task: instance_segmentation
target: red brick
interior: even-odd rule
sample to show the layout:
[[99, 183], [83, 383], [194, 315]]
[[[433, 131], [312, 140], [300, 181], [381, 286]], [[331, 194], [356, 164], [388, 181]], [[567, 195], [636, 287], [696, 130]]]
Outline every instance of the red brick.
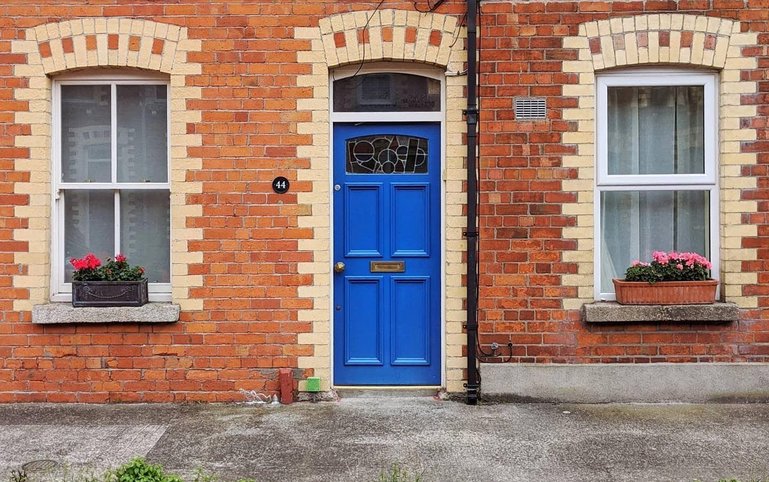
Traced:
[[162, 54], [164, 47], [165, 40], [156, 38], [153, 41], [151, 52], [152, 54], [156, 54], [158, 55]]
[[[313, 253], [298, 250], [299, 239], [311, 239], [316, 233], [298, 219], [314, 213], [314, 206], [298, 204], [296, 193], [314, 189], [297, 171], [309, 168], [309, 159], [296, 157], [300, 146], [312, 146], [313, 136], [297, 133], [297, 123], [311, 120], [311, 112], [296, 112], [297, 99], [311, 99], [313, 86], [298, 88], [298, 76], [312, 72], [312, 65], [297, 63], [297, 55], [312, 48], [308, 40], [294, 38], [295, 27], [318, 28], [318, 19], [349, 11], [338, 2], [278, 2], [231, 0], [224, 9], [222, 2], [104, 2], [85, 5], [62, 5], [51, 1], [32, 12], [12, 3], [4, 7], [12, 23], [0, 33], [0, 286], [4, 295], [0, 303], [0, 402], [53, 401], [100, 403], [119, 401], [167, 402], [204, 401], [243, 401], [239, 388], [283, 394], [281, 382], [295, 390], [297, 357], [313, 355], [313, 347], [297, 344], [298, 334], [311, 331], [310, 322], [299, 322], [299, 310], [313, 308], [313, 300], [298, 296], [300, 287], [314, 285], [314, 276], [299, 274], [299, 263], [314, 262]], [[765, 346], [769, 339], [769, 196], [769, 77], [769, 59], [762, 46], [769, 43], [765, 1], [715, 0], [574, 1], [494, 2], [482, 5], [481, 102], [480, 310], [481, 340], [486, 346], [494, 340], [504, 347], [499, 362], [507, 362], [507, 340], [513, 341], [512, 362], [563, 363], [613, 363], [769, 361]], [[564, 85], [579, 83], [579, 76], [562, 72], [562, 62], [577, 60], [578, 49], [563, 49], [564, 37], [578, 34], [580, 23], [642, 14], [653, 11], [695, 14], [741, 20], [742, 30], [758, 33], [759, 43], [742, 49], [740, 54], [756, 57], [759, 68], [742, 70], [741, 79], [758, 84], [758, 93], [742, 95], [740, 102], [757, 106], [757, 115], [741, 120], [741, 129], [756, 129], [756, 140], [741, 144], [741, 151], [758, 153], [759, 164], [742, 166], [741, 175], [755, 179], [755, 188], [742, 190], [739, 199], [755, 201], [760, 210], [742, 215], [743, 224], [756, 225], [756, 234], [739, 242], [758, 253], [758, 260], [742, 263], [741, 270], [757, 274], [757, 284], [744, 286], [744, 294], [757, 297], [759, 308], [744, 311], [740, 324], [646, 324], [585, 326], [577, 310], [563, 310], [563, 299], [578, 296], [575, 287], [563, 286], [563, 274], [577, 274], [577, 264], [564, 261], [578, 242], [564, 237], [562, 228], [576, 225], [576, 216], [565, 215], [564, 204], [577, 202], [577, 193], [563, 191], [562, 179], [578, 179], [578, 170], [563, 168], [563, 156], [575, 153], [576, 146], [562, 144], [563, 132], [576, 132], [578, 123], [563, 119], [563, 110], [577, 106], [580, 99], [562, 96]], [[202, 87], [203, 100], [187, 100], [188, 107], [202, 110], [202, 119], [184, 124], [185, 132], [202, 136], [204, 146], [187, 149], [187, 156], [202, 159], [203, 168], [188, 171], [186, 181], [203, 183], [202, 193], [188, 193], [181, 202], [203, 205], [202, 215], [188, 220], [188, 227], [200, 229], [204, 236], [187, 242], [204, 260], [188, 267], [189, 274], [203, 276], [203, 286], [190, 288], [191, 295], [203, 301], [203, 311], [182, 311], [180, 323], [158, 326], [117, 325], [40, 327], [30, 324], [31, 313], [13, 311], [13, 299], [29, 300], [29, 290], [14, 288], [13, 276], [30, 272], [34, 267], [17, 264], [15, 252], [28, 252], [31, 246], [19, 234], [29, 223], [13, 216], [16, 206], [29, 206], [30, 199], [17, 184], [29, 182], [29, 173], [17, 169], [17, 160], [29, 159], [31, 150], [17, 146], [17, 137], [31, 135], [30, 126], [16, 123], [15, 112], [28, 112], [31, 103], [14, 97], [30, 81], [14, 78], [14, 65], [27, 63], [27, 55], [12, 53], [9, 40], [24, 37], [24, 30], [58, 18], [103, 17], [154, 18], [187, 28], [191, 38], [202, 41], [201, 52], [188, 52], [188, 60], [202, 63], [202, 74], [186, 74], [184, 85]], [[511, 109], [517, 96], [545, 96], [549, 118], [538, 122], [516, 122]], [[270, 182], [279, 172], [292, 179], [292, 193], [280, 196], [270, 192]], [[464, 3], [448, 2], [439, 10], [462, 21]], [[441, 30], [429, 30], [429, 46], [448, 42]], [[160, 38], [152, 40], [151, 53], [161, 56], [167, 44]], [[601, 54], [600, 38], [587, 39], [591, 54]], [[87, 51], [97, 50], [96, 34], [84, 37]], [[125, 49], [140, 50], [140, 37], [131, 35]], [[393, 43], [393, 28], [381, 28], [382, 41]], [[49, 42], [37, 46], [43, 59], [52, 56]], [[333, 34], [335, 47], [347, 47], [344, 33]], [[722, 39], [709, 35], [703, 46], [713, 50]], [[693, 32], [682, 32], [683, 47], [692, 47]], [[108, 49], [119, 49], [119, 36], [108, 35]], [[660, 46], [670, 46], [669, 32], [659, 31]], [[612, 35], [614, 48], [624, 49], [624, 36]], [[416, 42], [417, 29], [408, 28], [404, 41]], [[364, 1], [354, 9], [373, 10], [377, 2]], [[72, 38], [63, 38], [62, 50], [72, 52]], [[649, 46], [645, 31], [637, 37], [639, 46]], [[371, 41], [360, 27], [358, 43]]]
[[129, 51], [139, 51], [140, 49], [141, 41], [141, 37], [132, 35], [133, 36], [129, 36], [129, 40], [128, 47]]
[[48, 58], [52, 56], [52, 54], [49, 42], [42, 42], [38, 44], [38, 46], [39, 52], [42, 58]]
[[73, 53], [74, 51], [73, 39], [70, 37], [66, 37], [62, 39], [62, 46], [64, 54], [69, 53]]
[[370, 43], [370, 39], [369, 30], [367, 29], [358, 29], [357, 32], [357, 39], [359, 44], [366, 44]]
[[688, 47], [692, 47], [693, 37], [693, 32], [691, 31], [682, 31], [681, 36], [681, 47], [685, 48]]
[[344, 32], [336, 32], [334, 35], [334, 39], [335, 45], [337, 48], [341, 48], [346, 46], [346, 40]]
[[662, 47], [669, 47], [670, 45], [670, 32], [668, 31], [660, 31], [659, 34], [659, 45]]
[[405, 33], [405, 42], [408, 43], [415, 43], [417, 38], [417, 29], [414, 27], [407, 27]]
[[589, 42], [590, 50], [592, 54], [600, 54], [601, 52], [601, 41], [599, 37], [590, 37]]
[[97, 48], [97, 37], [94, 35], [86, 35], [86, 49], [89, 51], [96, 50]]
[[393, 40], [393, 31], [392, 27], [383, 27], [382, 30], [382, 38], [383, 42], [392, 42]]
[[439, 47], [441, 44], [442, 39], [442, 35], [441, 31], [437, 30], [432, 30], [430, 34], [429, 40], [429, 44], [433, 46]]
[[108, 49], [113, 50], [117, 50], [119, 45], [119, 35], [115, 34], [109, 34], [108, 37]]
[[705, 49], [711, 50], [715, 49], [717, 38], [715, 35], [711, 34], [707, 34], [705, 37], [704, 46]]

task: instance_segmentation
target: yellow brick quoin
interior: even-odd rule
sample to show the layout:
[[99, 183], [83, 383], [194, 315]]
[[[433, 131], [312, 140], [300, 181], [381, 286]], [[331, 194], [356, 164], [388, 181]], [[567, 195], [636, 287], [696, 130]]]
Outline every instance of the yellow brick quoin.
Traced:
[[[756, 129], [740, 128], [740, 119], [756, 116], [756, 106], [742, 104], [740, 95], [758, 93], [757, 82], [740, 80], [741, 69], [756, 69], [757, 59], [742, 56], [741, 46], [756, 45], [758, 39], [755, 33], [741, 32], [741, 23], [728, 19], [691, 15], [662, 13], [590, 22], [580, 25], [577, 36], [564, 39], [564, 45], [578, 50], [578, 57], [589, 62], [563, 62], [563, 72], [579, 74], [580, 84], [564, 86], [564, 95], [577, 96], [579, 108], [564, 109], [563, 118], [569, 120], [593, 119], [595, 115], [595, 73], [609, 69], [639, 65], [706, 68], [720, 73], [719, 122], [719, 157], [721, 236], [720, 259], [743, 262], [757, 259], [757, 251], [741, 248], [742, 236], [752, 232], [739, 223], [728, 222], [730, 213], [755, 212], [756, 202], [740, 201], [743, 189], [756, 189], [756, 178], [746, 178], [739, 175], [739, 166], [757, 164], [757, 154], [741, 152], [740, 142], [756, 139]], [[595, 136], [595, 123], [580, 122], [578, 133], [565, 135], [564, 140], [578, 147], [579, 156], [564, 156], [563, 166], [581, 170], [579, 180], [564, 180], [564, 190], [578, 193], [577, 203], [563, 205], [563, 212], [571, 214], [592, 213], [594, 208]], [[575, 254], [563, 257], [577, 263], [579, 276], [563, 277], [564, 285], [578, 288], [578, 298], [564, 301], [564, 308], [578, 308], [583, 303], [592, 301], [593, 245], [579, 244]], [[743, 286], [755, 283], [755, 276], [744, 276], [734, 269], [736, 263], [722, 265], [720, 276], [726, 298], [744, 308], [757, 308], [757, 298], [742, 296]], [[573, 238], [583, 241], [586, 232], [595, 237], [592, 216], [577, 216], [577, 227], [569, 230]], [[621, 49], [616, 48], [611, 35], [624, 34], [625, 42]], [[691, 45], [683, 45], [684, 37], [691, 37]], [[738, 182], [727, 182], [733, 176], [740, 176]]]
[[[312, 147], [297, 149], [311, 161], [309, 170], [301, 173], [302, 178], [312, 181], [312, 192], [300, 193], [298, 203], [309, 205], [311, 214], [304, 219], [304, 225], [313, 227], [314, 239], [300, 240], [298, 249], [312, 252], [315, 263], [309, 263], [302, 268], [314, 273], [313, 288], [300, 289], [300, 296], [313, 299], [313, 307], [299, 312], [299, 319], [312, 322], [312, 333], [300, 338], [299, 342], [313, 347], [313, 355], [299, 358], [299, 367], [312, 369], [322, 382], [322, 389], [328, 389], [331, 383], [330, 316], [331, 278], [320, 274], [330, 272], [331, 231], [329, 134], [331, 129], [328, 124], [330, 75], [335, 68], [352, 64], [396, 61], [393, 66], [396, 71], [405, 64], [431, 65], [443, 71], [460, 72], [467, 55], [463, 50], [464, 29], [453, 16], [387, 9], [378, 11], [363, 11], [336, 15], [321, 19], [317, 28], [297, 28], [294, 37], [311, 41], [312, 50], [298, 53], [298, 62], [312, 65], [312, 73], [298, 78], [298, 85], [314, 85], [314, 98], [299, 101], [296, 108], [301, 112], [311, 112], [311, 121], [297, 123], [298, 132], [312, 134]], [[460, 229], [447, 229], [444, 240], [446, 263], [444, 313], [446, 333], [460, 333], [465, 316], [461, 305], [466, 293], [461, 276], [464, 271], [461, 253], [466, 247]], [[446, 122], [444, 145], [445, 179], [462, 179], [464, 158], [466, 150], [461, 138], [465, 128], [463, 122]], [[446, 337], [446, 390], [454, 392], [462, 391], [464, 359], [461, 355], [463, 341], [458, 337]], [[464, 76], [446, 76], [446, 120], [461, 120], [466, 82]], [[460, 183], [445, 183], [445, 226], [466, 226], [460, 210], [466, 199]], [[430, 45], [430, 37], [433, 30], [441, 32], [440, 45]], [[413, 42], [407, 42], [407, 29], [417, 30]], [[338, 46], [335, 37], [344, 36], [344, 46]]]
[[[30, 311], [33, 305], [48, 302], [51, 294], [50, 226], [51, 144], [51, 99], [52, 77], [76, 69], [101, 68], [137, 68], [169, 74], [170, 86], [171, 126], [170, 147], [172, 234], [172, 297], [185, 311], [202, 310], [202, 300], [189, 299], [189, 289], [202, 286], [202, 276], [188, 275], [188, 264], [202, 262], [202, 253], [189, 253], [188, 241], [202, 239], [202, 230], [187, 227], [187, 218], [199, 216], [202, 211], [201, 207], [188, 205], [182, 193], [202, 193], [202, 183], [186, 181], [186, 170], [201, 169], [202, 159], [188, 156], [188, 148], [202, 145], [202, 136], [186, 134], [185, 123], [201, 121], [201, 111], [188, 108], [188, 101], [201, 98], [201, 88], [185, 86], [185, 75], [201, 73], [201, 66], [186, 59], [188, 52], [200, 51], [201, 41], [187, 38], [187, 28], [141, 19], [115, 18], [81, 18], [41, 25], [27, 29], [25, 40], [13, 40], [10, 45], [13, 52], [27, 54], [27, 64], [15, 65], [15, 76], [29, 78], [28, 87], [15, 88], [14, 96], [31, 100], [29, 112], [16, 112], [15, 123], [30, 125], [32, 135], [16, 137], [19, 145], [35, 146], [30, 151], [30, 162], [17, 161], [16, 168], [30, 171], [30, 182], [17, 184], [18, 191], [41, 194], [30, 196], [30, 205], [16, 207], [15, 216], [29, 220], [29, 228], [14, 229], [14, 240], [36, 240], [29, 244], [29, 252], [15, 252], [14, 263], [30, 267], [29, 273], [13, 276], [13, 287], [31, 287], [29, 300], [14, 300], [14, 310]], [[109, 35], [118, 35], [118, 50], [108, 50]], [[130, 51], [129, 42], [132, 35], [139, 37], [139, 51]], [[43, 57], [40, 51], [43, 44], [49, 45], [51, 56]], [[64, 40], [72, 42], [73, 52], [65, 53]], [[87, 50], [88, 39], [95, 36], [95, 49]], [[33, 270], [32, 266], [43, 266], [39, 274]], [[153, 52], [154, 45], [162, 46], [162, 50]]]

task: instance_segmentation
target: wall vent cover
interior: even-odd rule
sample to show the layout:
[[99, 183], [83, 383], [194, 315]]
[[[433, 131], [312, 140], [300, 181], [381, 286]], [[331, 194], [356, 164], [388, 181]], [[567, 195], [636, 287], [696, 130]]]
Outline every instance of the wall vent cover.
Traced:
[[515, 116], [517, 120], [539, 120], [547, 118], [546, 106], [546, 102], [545, 98], [537, 97], [521, 97], [515, 99], [514, 110], [515, 108]]

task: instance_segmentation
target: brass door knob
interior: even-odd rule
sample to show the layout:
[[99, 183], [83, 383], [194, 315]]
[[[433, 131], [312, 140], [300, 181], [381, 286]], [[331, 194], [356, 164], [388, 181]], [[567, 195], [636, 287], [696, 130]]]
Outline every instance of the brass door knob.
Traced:
[[334, 270], [336, 273], [340, 273], [344, 271], [345, 269], [345, 263], [343, 262], [338, 262], [334, 264]]

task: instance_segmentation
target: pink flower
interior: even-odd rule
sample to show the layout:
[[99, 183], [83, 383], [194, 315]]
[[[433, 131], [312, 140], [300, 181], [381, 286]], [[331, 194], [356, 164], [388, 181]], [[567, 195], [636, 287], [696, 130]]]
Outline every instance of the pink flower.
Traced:
[[126, 257], [122, 254], [119, 253], [115, 255], [115, 261], [118, 262], [124, 262], [126, 261]]
[[641, 264], [639, 260], [635, 260], [632, 262], [632, 266], [635, 267], [640, 265]]
[[684, 269], [684, 266], [682, 264], [678, 263], [676, 266], [677, 269], [680, 270], [680, 271]]
[[658, 263], [664, 265], [668, 264], [669, 260], [669, 256], [665, 252], [657, 251], [656, 251], [652, 253], [652, 255], [653, 259]]

